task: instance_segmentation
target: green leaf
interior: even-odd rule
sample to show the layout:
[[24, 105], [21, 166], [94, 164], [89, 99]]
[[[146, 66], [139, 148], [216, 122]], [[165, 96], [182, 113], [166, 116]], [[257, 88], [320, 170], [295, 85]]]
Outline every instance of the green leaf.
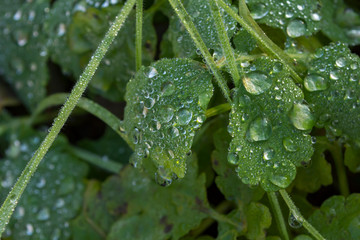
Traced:
[[309, 36], [319, 30], [321, 17], [320, 12], [318, 8], [317, 1], [305, 0], [248, 0], [247, 3], [252, 17], [260, 23], [265, 24], [269, 26], [283, 29], [289, 37], [294, 38], [302, 36]]
[[235, 46], [235, 51], [239, 53], [248, 53], [255, 49], [257, 45], [256, 41], [244, 28], [240, 28], [240, 30], [235, 34], [233, 38], [233, 42]]
[[[109, 7], [105, 5], [94, 7], [84, 2], [80, 2], [74, 6], [66, 1], [55, 1], [53, 13], [47, 23], [47, 29], [53, 35], [57, 36], [51, 49], [51, 57], [53, 61], [59, 64], [66, 73], [70, 73], [77, 77], [82, 73], [83, 69], [103, 37], [110, 24], [121, 9], [121, 5], [117, 4]], [[116, 101], [121, 101], [124, 97], [127, 82], [135, 73], [135, 14], [131, 13], [116, 39], [113, 43], [90, 84], [90, 90], [101, 95], [106, 98]], [[153, 14], [144, 14], [144, 27], [145, 30], [143, 36], [143, 64], [149, 64], [155, 54], [156, 46], [156, 36], [155, 31], [152, 25]], [[71, 13], [69, 16], [65, 13]]]
[[345, 44], [337, 43], [317, 50], [309, 64], [308, 76], [304, 79], [305, 94], [305, 98], [311, 106], [317, 118], [317, 127], [326, 127], [328, 135], [337, 136], [342, 136], [347, 140], [354, 140], [359, 139], [360, 133], [360, 106], [358, 100], [358, 96], [360, 96], [360, 87], [359, 83], [360, 73], [358, 69], [360, 68], [360, 61], [358, 56], [351, 53], [349, 48]]
[[315, 150], [311, 161], [309, 165], [303, 168], [299, 168], [296, 178], [294, 181], [295, 187], [301, 190], [306, 192], [311, 193], [315, 192], [319, 190], [321, 186], [326, 186], [332, 184], [333, 181], [331, 171], [331, 164], [327, 162], [324, 155], [324, 151], [326, 150], [326, 146], [316, 143], [314, 146]]
[[[87, 173], [87, 165], [75, 158], [64, 150], [68, 142], [61, 136], [55, 143], [55, 145], [47, 155], [45, 160], [39, 167], [28, 186], [21, 199], [9, 224], [7, 233], [11, 235], [13, 239], [52, 239], [54, 238], [69, 239], [70, 234], [69, 221], [77, 215], [82, 203], [82, 193], [84, 189], [83, 179]], [[0, 200], [2, 202], [35, 150], [38, 146], [43, 135], [36, 132], [23, 126], [20, 133], [15, 133], [11, 134], [11, 143], [6, 152], [6, 158], [0, 161]]]
[[47, 57], [47, 39], [43, 33], [42, 24], [46, 16], [46, 13], [49, 8], [49, 1], [39, 0], [25, 2], [23, 1], [3, 0], [0, 4], [0, 39], [0, 72], [5, 76], [5, 80], [10, 84], [18, 96], [29, 109], [34, 109], [37, 103], [45, 97], [46, 91], [46, 86], [48, 79], [48, 74], [46, 65]]
[[312, 240], [314, 239], [310, 237], [310, 236], [302, 234], [303, 235], [298, 235], [298, 236], [293, 239], [295, 240]]
[[348, 239], [359, 239], [360, 237], [359, 225], [360, 205], [360, 194], [353, 194], [346, 198], [342, 196], [334, 196], [326, 200], [321, 206], [319, 210], [315, 211], [313, 215], [310, 217], [309, 221], [325, 238], [329, 240]]
[[360, 30], [359, 26], [360, 22], [360, 16], [358, 12], [355, 12], [355, 10], [350, 8], [345, 4], [343, 0], [322, 0], [322, 4], [321, 13], [322, 17], [321, 26], [321, 31], [333, 41], [340, 41], [346, 43], [350, 45], [356, 45], [360, 43]]
[[308, 134], [314, 124], [313, 118], [307, 105], [303, 104], [303, 94], [288, 75], [280, 62], [266, 58], [259, 58], [244, 68], [245, 75], [242, 79], [243, 85], [234, 91], [234, 100], [230, 117], [229, 131], [232, 136], [228, 157], [229, 162], [238, 166], [236, 170], [244, 184], [256, 185], [260, 183], [265, 191], [275, 191], [288, 186], [294, 180], [296, 173], [296, 167], [309, 161], [313, 152], [311, 138]]
[[194, 156], [189, 162], [190, 166], [187, 174], [184, 179], [175, 182], [170, 186], [165, 188], [158, 185], [145, 173], [131, 167], [125, 168], [120, 174], [120, 176], [114, 176], [110, 178], [103, 184], [102, 191], [102, 196], [107, 205], [108, 211], [113, 215], [118, 217], [117, 222], [113, 225], [109, 234], [108, 239], [132, 239], [136, 236], [137, 239], [169, 239], [172, 235], [172, 239], [178, 239], [200, 224], [201, 221], [207, 216], [206, 212], [209, 207], [206, 197], [205, 180], [204, 174], [198, 176], [197, 171], [197, 161]]
[[236, 173], [233, 165], [229, 164], [227, 160], [228, 150], [231, 138], [225, 129], [219, 129], [214, 135], [214, 142], [216, 149], [212, 154], [212, 165], [214, 169], [218, 175], [215, 180], [216, 185], [228, 200], [235, 201], [238, 203], [248, 204], [252, 201], [257, 201], [261, 199], [264, 193], [264, 192], [260, 187], [252, 188], [243, 183]]
[[346, 149], [344, 155], [344, 164], [348, 167], [351, 172], [356, 173], [360, 172], [360, 147], [357, 145], [356, 144], [352, 145], [347, 144], [345, 145]]
[[127, 104], [125, 111], [125, 130], [131, 140], [132, 139], [135, 146], [135, 153], [134, 165], [140, 164], [143, 158], [150, 157], [158, 169], [158, 178], [166, 181], [171, 181], [173, 173], [180, 178], [184, 177], [186, 170], [186, 156], [190, 151], [194, 134], [200, 127], [205, 118], [205, 112], [208, 103], [212, 95], [213, 89], [211, 81], [211, 74], [202, 66], [194, 61], [186, 59], [165, 59], [154, 63], [148, 68], [143, 67], [129, 83], [127, 86], [126, 98]]
[[[195, 25], [207, 47], [214, 50], [218, 55], [222, 55], [222, 50], [220, 42], [218, 39], [214, 20], [210, 10], [210, 7], [208, 1], [189, 0], [185, 0], [183, 3], [186, 10], [192, 18]], [[195, 57], [196, 55], [200, 55], [200, 50], [197, 49], [194, 43], [189, 34], [184, 27], [179, 19], [175, 16], [171, 16], [169, 30], [167, 35], [173, 46], [173, 51], [176, 57]], [[223, 18], [227, 27], [226, 30], [230, 39], [236, 31], [236, 21], [227, 14], [223, 13]]]

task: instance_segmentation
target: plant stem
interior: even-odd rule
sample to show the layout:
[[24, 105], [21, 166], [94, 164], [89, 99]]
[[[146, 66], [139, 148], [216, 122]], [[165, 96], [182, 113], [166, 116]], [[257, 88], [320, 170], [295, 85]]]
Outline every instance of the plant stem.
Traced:
[[120, 164], [110, 159], [108, 159], [104, 160], [103, 158], [98, 155], [86, 150], [73, 146], [68, 146], [68, 148], [67, 148], [71, 153], [79, 158], [106, 170], [113, 173], [118, 174], [119, 172], [122, 168], [122, 164]]
[[239, 87], [240, 81], [240, 77], [237, 65], [235, 59], [233, 50], [230, 44], [230, 40], [225, 29], [224, 21], [223, 20], [217, 3], [216, 0], [210, 0], [209, 2], [212, 15], [214, 19], [217, 32], [224, 54], [225, 54], [226, 62], [232, 76], [235, 86]]
[[216, 0], [223, 9], [239, 23], [241, 24], [243, 28], [247, 30], [257, 41], [261, 49], [269, 55], [278, 59], [283, 63], [285, 67], [289, 72], [296, 83], [302, 83], [303, 81], [296, 72], [294, 68], [296, 62], [283, 52], [284, 51], [274, 43], [267, 36], [252, 18], [244, 0], [239, 0], [239, 10], [241, 17], [234, 11], [222, 0]]
[[289, 238], [286, 226], [282, 212], [280, 206], [278, 199], [275, 192], [268, 192], [267, 194], [274, 214], [276, 223], [281, 236], [281, 239], [288, 240], [289, 240]]
[[209, 213], [208, 211], [209, 216], [218, 222], [222, 222], [227, 223], [231, 225], [232, 225], [237, 228], [238, 227], [238, 223], [235, 222], [231, 219], [222, 213], [224, 212], [218, 210], [222, 210], [218, 208], [216, 209], [209, 208]]
[[279, 191], [282, 197], [289, 208], [291, 213], [297, 221], [303, 225], [305, 229], [309, 230], [308, 231], [315, 239], [320, 240], [325, 240], [325, 239], [309, 222], [303, 217], [298, 209], [295, 205], [286, 191], [286, 190], [283, 189], [279, 190]]
[[143, 0], [137, 0], [136, 3], [136, 39], [135, 43], [136, 47], [136, 72], [137, 70], [138, 72], [142, 65], [142, 37], [143, 17]]
[[222, 76], [215, 63], [200, 35], [195, 26], [191, 18], [182, 4], [179, 0], [169, 0], [170, 3], [181, 21], [191, 36], [196, 45], [200, 50], [206, 62], [212, 71], [219, 86], [228, 102], [232, 102], [230, 96], [230, 91], [228, 87], [226, 82]]
[[225, 112], [229, 111], [231, 109], [231, 105], [228, 103], [224, 103], [226, 104], [221, 104], [206, 110], [205, 114], [207, 118], [218, 115]]
[[4, 231], [17, 204], [22, 194], [41, 161], [44, 157], [74, 108], [81, 97], [91, 79], [104, 56], [133, 7], [135, 3], [135, 0], [128, 0], [123, 7], [98, 47], [95, 52], [80, 78], [74, 87], [68, 99], [61, 109], [58, 116], [55, 120], [48, 134], [30, 160], [5, 200], [0, 209], [0, 238]]

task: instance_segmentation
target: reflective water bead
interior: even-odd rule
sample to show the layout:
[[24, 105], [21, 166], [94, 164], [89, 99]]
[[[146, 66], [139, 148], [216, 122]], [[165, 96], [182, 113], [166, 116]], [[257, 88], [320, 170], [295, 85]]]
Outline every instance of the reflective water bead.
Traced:
[[346, 59], [344, 57], [340, 57], [342, 58], [337, 59], [335, 63], [337, 67], [341, 68], [345, 66], [346, 66]]
[[179, 125], [184, 125], [188, 124], [191, 120], [193, 115], [192, 111], [191, 111], [187, 109], [183, 108], [179, 110], [177, 116], [177, 121]]
[[272, 183], [277, 186], [281, 188], [285, 188], [291, 183], [291, 179], [287, 176], [285, 176], [273, 174], [274, 175], [271, 175], [269, 179], [271, 183]]
[[289, 215], [288, 220], [289, 226], [296, 229], [302, 227], [302, 223], [296, 219], [295, 215], [290, 212]]
[[168, 96], [173, 94], [175, 90], [175, 87], [173, 83], [171, 82], [166, 82], [164, 83], [163, 83], [161, 87], [161, 91], [164, 96]]
[[176, 127], [172, 127], [169, 129], [169, 133], [171, 137], [178, 137], [179, 135], [179, 131]]
[[339, 71], [338, 70], [334, 70], [330, 72], [330, 79], [334, 80], [338, 80], [339, 78]]
[[256, 95], [258, 95], [264, 92], [270, 88], [272, 84], [272, 80], [266, 75], [260, 72], [256, 71], [246, 75], [243, 79], [243, 83], [246, 90], [250, 93]]
[[297, 129], [302, 130], [311, 130], [315, 123], [315, 120], [308, 106], [307, 106], [303, 104], [294, 104], [294, 105], [290, 113], [290, 118], [293, 124]]
[[290, 152], [294, 152], [297, 151], [298, 148], [296, 144], [290, 137], [287, 137], [283, 139], [283, 145], [286, 150]]
[[227, 159], [229, 163], [233, 164], [237, 164], [239, 160], [238, 155], [235, 153], [229, 153]]
[[168, 106], [164, 106], [160, 108], [159, 113], [159, 117], [161, 122], [166, 123], [170, 121], [173, 117], [174, 113], [174, 109], [172, 107]]
[[253, 121], [250, 124], [247, 134], [251, 141], [263, 141], [269, 139], [269, 138], [271, 135], [272, 131], [272, 127], [269, 120], [265, 118], [258, 117]]
[[50, 217], [50, 212], [49, 208], [44, 208], [40, 210], [37, 215], [37, 220], [42, 221], [48, 220]]
[[148, 78], [152, 78], [156, 76], [158, 74], [157, 70], [153, 67], [150, 67], [150, 69], [147, 75]]
[[266, 160], [271, 160], [275, 155], [275, 151], [273, 149], [269, 148], [269, 149], [264, 150], [263, 155], [263, 159]]
[[326, 79], [319, 75], [313, 74], [309, 74], [304, 80], [304, 85], [307, 90], [312, 92], [315, 91], [319, 91], [324, 90], [328, 88], [328, 83]]
[[305, 35], [306, 31], [306, 27], [305, 22], [299, 19], [295, 19], [291, 21], [290, 22], [287, 27], [287, 32], [288, 36], [292, 37], [293, 38], [299, 37]]
[[266, 16], [268, 13], [269, 12], [267, 7], [263, 4], [262, 3], [258, 3], [249, 6], [251, 14], [251, 16], [255, 19], [260, 19]]

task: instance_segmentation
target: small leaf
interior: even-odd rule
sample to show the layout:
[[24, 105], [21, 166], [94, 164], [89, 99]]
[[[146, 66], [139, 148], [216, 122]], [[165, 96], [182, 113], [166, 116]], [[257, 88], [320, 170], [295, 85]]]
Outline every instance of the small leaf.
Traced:
[[[214, 20], [210, 10], [208, 0], [204, 1], [192, 0], [185, 0], [183, 3], [186, 10], [191, 17], [204, 42], [207, 47], [214, 50], [218, 55], [222, 55], [222, 50], [220, 42], [218, 38]], [[175, 16], [171, 16], [170, 20], [170, 24], [168, 33], [168, 37], [172, 43], [173, 47], [173, 51], [176, 57], [195, 57], [196, 55], [200, 55], [200, 50], [197, 50], [194, 43], [189, 34], [184, 27], [179, 19]], [[233, 36], [236, 30], [236, 21], [227, 14], [223, 12], [223, 18], [225, 22], [226, 30], [230, 39]]]
[[201, 65], [194, 61], [186, 59], [167, 59], [156, 62], [147, 68], [143, 67], [129, 83], [127, 86], [126, 98], [127, 104], [125, 111], [125, 128], [126, 132], [135, 145], [135, 165], [147, 157], [151, 158], [159, 170], [157, 174], [160, 178], [171, 181], [173, 173], [180, 178], [184, 177], [186, 170], [186, 156], [190, 151], [194, 134], [200, 127], [205, 118], [205, 112], [208, 103], [212, 95], [213, 90], [210, 73], [205, 70]]
[[304, 80], [305, 92], [304, 90], [305, 98], [309, 103], [317, 119], [317, 127], [326, 127], [328, 136], [343, 136], [345, 140], [354, 140], [359, 139], [360, 133], [360, 107], [358, 99], [360, 95], [360, 87], [359, 82], [360, 74], [359, 70], [360, 66], [360, 61], [358, 56], [351, 53], [349, 48], [345, 44], [338, 43], [321, 48], [317, 50], [309, 64], [309, 69], [308, 74]]
[[[59, 137], [56, 141], [53, 147], [46, 156], [45, 160], [39, 167], [26, 189], [21, 198], [8, 227], [11, 233], [12, 239], [35, 239], [44, 240], [56, 238], [69, 239], [70, 234], [69, 221], [77, 215], [82, 203], [82, 193], [84, 189], [84, 185], [82, 181], [87, 172], [88, 166], [63, 150], [68, 143], [63, 137]], [[6, 159], [0, 161], [0, 201], [3, 201], [33, 153], [38, 146], [43, 135], [36, 132], [23, 126], [20, 133], [15, 133], [11, 135], [11, 143], [6, 152]]]
[[302, 36], [309, 36], [319, 30], [320, 25], [321, 15], [316, 1], [302, 0], [248, 0], [247, 3], [252, 17], [260, 23], [265, 24], [269, 26], [283, 29], [289, 37], [294, 38]]
[[310, 217], [309, 221], [325, 238], [329, 240], [348, 239], [359, 239], [360, 237], [359, 225], [360, 205], [360, 194], [353, 194], [346, 198], [342, 196], [334, 196], [328, 199], [321, 205], [320, 209], [315, 211], [313, 215]]
[[238, 166], [236, 170], [244, 183], [254, 185], [260, 184], [267, 191], [275, 191], [282, 188], [286, 188], [294, 179], [296, 174], [296, 167], [309, 161], [313, 152], [311, 138], [308, 134], [314, 123], [309, 107], [303, 103], [303, 95], [301, 91], [293, 82], [286, 72], [282, 70], [283, 66], [280, 62], [266, 58], [260, 58], [244, 68], [243, 85], [234, 91], [234, 100], [230, 117], [229, 131], [233, 138], [231, 142], [228, 158], [229, 162]]
[[326, 161], [324, 154], [326, 147], [323, 145], [317, 143], [314, 145], [315, 151], [310, 162], [309, 166], [305, 166], [304, 168], [299, 168], [296, 178], [294, 181], [295, 185], [298, 189], [306, 192], [311, 193], [315, 192], [319, 190], [321, 186], [326, 186], [332, 184], [333, 181], [331, 171], [331, 164]]
[[352, 145], [346, 144], [345, 146], [346, 148], [344, 156], [344, 162], [351, 172], [356, 173], [360, 172], [360, 147], [357, 145], [356, 144]]
[[38, 0], [25, 2], [21, 1], [3, 0], [0, 4], [0, 39], [0, 73], [5, 75], [5, 80], [10, 84], [18, 96], [29, 109], [34, 109], [36, 105], [45, 97], [46, 91], [46, 85], [48, 81], [48, 75], [46, 63], [47, 59], [47, 40], [42, 28], [42, 24], [46, 16], [46, 9], [49, 9], [49, 1]]

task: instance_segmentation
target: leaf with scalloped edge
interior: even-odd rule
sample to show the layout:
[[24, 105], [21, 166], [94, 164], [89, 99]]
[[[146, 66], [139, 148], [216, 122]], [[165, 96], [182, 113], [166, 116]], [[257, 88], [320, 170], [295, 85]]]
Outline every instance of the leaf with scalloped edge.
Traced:
[[280, 28], [290, 37], [294, 38], [302, 36], [310, 36], [319, 30], [321, 17], [319, 6], [316, 1], [310, 0], [248, 0], [247, 4], [253, 18], [260, 23], [273, 27]]
[[127, 103], [125, 110], [124, 126], [127, 134], [134, 144], [135, 150], [133, 157], [133, 162], [135, 165], [143, 159], [148, 157], [152, 159], [158, 169], [157, 176], [161, 179], [170, 181], [174, 174], [180, 178], [184, 177], [186, 170], [186, 155], [190, 153], [193, 138], [197, 129], [199, 129], [205, 119], [205, 111], [213, 92], [213, 87], [211, 82], [212, 76], [206, 69], [206, 68], [197, 62], [187, 59], [164, 59], [154, 63], [149, 67], [143, 67], [127, 85], [126, 99]]
[[309, 64], [308, 74], [304, 80], [304, 93], [306, 101], [309, 103], [317, 119], [317, 126], [326, 128], [328, 135], [339, 136], [343, 136], [345, 140], [353, 141], [359, 139], [360, 133], [360, 87], [359, 83], [360, 75], [360, 60], [358, 56], [351, 53], [350, 49], [345, 45], [340, 43], [335, 43], [317, 50]]
[[359, 227], [360, 215], [360, 194], [352, 194], [346, 198], [343, 196], [334, 196], [328, 199], [321, 205], [320, 209], [315, 211], [311, 217], [310, 216], [309, 221], [327, 240], [350, 239], [360, 239], [360, 231]]
[[[65, 138], [60, 136], [55, 142], [51, 150], [47, 153], [46, 158], [39, 166], [37, 170], [23, 194], [16, 208], [5, 235], [10, 234], [13, 239], [37, 239], [41, 240], [56, 239], [69, 239], [71, 232], [69, 225], [69, 221], [77, 215], [82, 203], [82, 197], [84, 186], [83, 180], [87, 173], [88, 168], [86, 164], [82, 162], [70, 154], [65, 150], [68, 143]], [[2, 202], [38, 146], [45, 133], [40, 133], [23, 126], [18, 131], [9, 135], [11, 143], [6, 151], [6, 158], [0, 161], [0, 202]]]
[[245, 74], [242, 78], [243, 85], [234, 90], [232, 109], [230, 115], [230, 122], [228, 129], [232, 137], [228, 157], [230, 163], [237, 165], [236, 171], [245, 184], [256, 185], [260, 183], [265, 191], [275, 191], [286, 187], [294, 180], [296, 173], [296, 167], [309, 161], [313, 152], [311, 140], [309, 133], [315, 123], [308, 106], [303, 103], [303, 95], [301, 91], [294, 83], [285, 70], [280, 62], [263, 57], [256, 60], [243, 69]]
[[[209, 49], [213, 49], [218, 55], [222, 55], [222, 50], [221, 46], [217, 33], [214, 20], [210, 10], [208, 0], [201, 1], [197, 0], [184, 0], [183, 3], [186, 10], [192, 18], [193, 21], [205, 44]], [[200, 55], [200, 51], [196, 47], [189, 33], [188, 33], [178, 17], [175, 15], [170, 16], [170, 22], [169, 29], [166, 35], [168, 39], [169, 39], [173, 46], [173, 51], [176, 57], [193, 57]], [[222, 11], [224, 21], [229, 38], [233, 36], [236, 31], [236, 21], [227, 14]]]
[[9, 83], [26, 107], [33, 110], [39, 102], [46, 96], [46, 87], [48, 80], [47, 63], [47, 39], [45, 34], [43, 34], [42, 24], [46, 16], [49, 9], [49, 1], [45, 0], [25, 1], [15, 0], [2, 0], [0, 3], [0, 30], [0, 73], [5, 76], [5, 80]]

